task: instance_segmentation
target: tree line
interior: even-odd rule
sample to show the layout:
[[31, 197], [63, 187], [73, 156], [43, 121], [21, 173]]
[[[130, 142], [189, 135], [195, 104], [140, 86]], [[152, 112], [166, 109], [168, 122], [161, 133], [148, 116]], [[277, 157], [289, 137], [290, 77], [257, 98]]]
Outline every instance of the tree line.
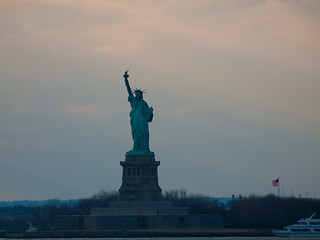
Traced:
[[226, 227], [245, 228], [273, 228], [278, 229], [291, 224], [296, 223], [299, 219], [309, 217], [315, 212], [317, 212], [315, 217], [320, 218], [320, 200], [316, 199], [296, 198], [291, 197], [289, 198], [280, 198], [273, 194], [270, 194], [263, 197], [252, 195], [248, 197], [231, 201], [229, 208], [225, 213], [224, 218]]
[[[219, 214], [223, 216], [225, 227], [234, 228], [281, 228], [286, 225], [292, 224], [303, 217], [308, 217], [314, 212], [318, 212], [317, 218], [320, 212], [320, 201], [315, 199], [289, 198], [280, 198], [272, 194], [261, 196], [251, 195], [248, 197], [235, 198], [225, 205], [217, 200], [205, 195], [189, 193], [183, 189], [178, 190], [164, 191], [162, 200], [171, 202], [173, 206], [189, 207], [191, 214]], [[57, 215], [86, 215], [90, 214], [90, 209], [98, 207], [108, 207], [109, 202], [117, 201], [119, 196], [117, 191], [105, 191], [103, 190], [85, 199], [81, 199], [71, 204], [67, 202], [63, 202], [57, 199], [49, 201], [45, 206], [24, 206], [4, 207], [0, 208], [0, 231], [6, 230], [8, 232], [22, 232], [27, 230], [30, 222], [41, 229], [54, 229], [54, 220]]]

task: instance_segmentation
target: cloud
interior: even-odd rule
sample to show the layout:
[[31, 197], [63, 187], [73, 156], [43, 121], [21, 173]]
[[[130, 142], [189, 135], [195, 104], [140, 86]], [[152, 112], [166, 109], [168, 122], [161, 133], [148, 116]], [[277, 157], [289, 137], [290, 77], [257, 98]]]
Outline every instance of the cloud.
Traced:
[[[247, 54], [262, 55], [275, 61], [285, 61], [296, 65], [305, 64], [314, 67], [316, 62], [308, 58], [310, 56], [301, 53], [307, 51], [315, 57], [319, 53], [317, 31], [318, 24], [305, 16], [306, 12], [295, 10], [299, 4], [295, 1], [290, 2], [272, 0], [249, 4], [244, 3], [242, 8], [231, 8], [229, 3], [223, 3], [223, 1], [205, 1], [195, 4], [191, 1], [177, 1], [173, 4], [167, 1], [150, 4], [146, 1], [121, 2], [115, 1], [54, 1], [30, 0], [29, 3], [39, 3], [43, 12], [51, 10], [51, 17], [42, 22], [29, 20], [22, 24], [23, 33], [16, 35], [22, 41], [27, 43], [37, 41], [39, 45], [48, 44], [56, 44], [71, 45], [85, 51], [93, 53], [102, 53], [108, 56], [111, 52], [115, 56], [130, 52], [154, 58], [162, 54], [163, 49], [179, 49], [186, 47], [188, 42], [194, 42], [197, 48], [205, 47], [209, 50], [216, 49], [224, 49], [230, 51], [240, 51]], [[53, 10], [47, 7], [54, 6]]]
[[184, 116], [189, 115], [192, 110], [192, 107], [188, 105], [189, 106], [185, 105], [183, 106], [181, 106], [173, 109], [173, 114], [175, 114], [179, 116]]
[[6, 148], [11, 146], [15, 146], [19, 144], [15, 142], [1, 141], [0, 142], [0, 148]]
[[72, 114], [79, 115], [90, 116], [94, 116], [104, 114], [110, 112], [114, 112], [118, 109], [116, 108], [111, 106], [101, 105], [93, 105], [85, 104], [83, 105], [69, 105], [66, 107]]
[[32, 32], [31, 33], [35, 31], [37, 28], [36, 24], [33, 22], [27, 22], [25, 23], [24, 23], [22, 27], [24, 31], [28, 32]]
[[12, 109], [12, 113], [17, 114], [25, 112], [29, 112], [31, 108], [29, 104], [25, 102], [21, 101], [18, 102], [14, 105]]
[[123, 53], [127, 52], [126, 53], [134, 51], [139, 49], [139, 41], [136, 39], [129, 39], [124, 42], [117, 42], [108, 44], [103, 46], [95, 47], [90, 51], [93, 53], [100, 53], [104, 54], [117, 53], [121, 52]]
[[55, 48], [51, 48], [49, 51], [49, 55], [52, 56], [56, 55], [57, 53], [57, 49]]

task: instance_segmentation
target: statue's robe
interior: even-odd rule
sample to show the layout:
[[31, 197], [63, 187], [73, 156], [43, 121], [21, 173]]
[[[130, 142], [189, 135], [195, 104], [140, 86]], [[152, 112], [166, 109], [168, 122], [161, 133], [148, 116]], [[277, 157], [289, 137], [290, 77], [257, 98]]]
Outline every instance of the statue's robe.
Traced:
[[130, 95], [128, 99], [131, 105], [130, 120], [132, 136], [133, 138], [134, 144], [133, 148], [131, 152], [136, 153], [148, 153], [150, 152], [149, 145], [149, 131], [148, 122], [151, 122], [153, 118], [153, 113], [152, 108], [149, 108], [148, 104], [143, 100], [138, 100], [137, 98], [132, 95]]

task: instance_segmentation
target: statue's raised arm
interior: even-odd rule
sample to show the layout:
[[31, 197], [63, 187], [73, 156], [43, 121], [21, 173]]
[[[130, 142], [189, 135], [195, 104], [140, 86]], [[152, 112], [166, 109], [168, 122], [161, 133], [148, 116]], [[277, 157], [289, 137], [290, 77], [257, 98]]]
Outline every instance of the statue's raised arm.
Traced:
[[133, 94], [129, 83], [128, 78], [129, 77], [128, 72], [130, 70], [126, 70], [124, 75], [123, 76], [125, 80], [125, 85], [126, 85], [129, 96], [133, 96]]

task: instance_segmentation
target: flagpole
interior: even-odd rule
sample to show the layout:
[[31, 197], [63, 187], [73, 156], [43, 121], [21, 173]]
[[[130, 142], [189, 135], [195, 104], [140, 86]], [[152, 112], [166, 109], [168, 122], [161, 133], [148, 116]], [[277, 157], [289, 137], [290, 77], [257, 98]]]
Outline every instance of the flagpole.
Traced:
[[279, 176], [278, 178], [272, 181], [272, 185], [275, 187], [276, 185], [278, 188], [278, 198], [280, 198], [280, 183]]
[[278, 198], [280, 198], [280, 180], [278, 176]]

